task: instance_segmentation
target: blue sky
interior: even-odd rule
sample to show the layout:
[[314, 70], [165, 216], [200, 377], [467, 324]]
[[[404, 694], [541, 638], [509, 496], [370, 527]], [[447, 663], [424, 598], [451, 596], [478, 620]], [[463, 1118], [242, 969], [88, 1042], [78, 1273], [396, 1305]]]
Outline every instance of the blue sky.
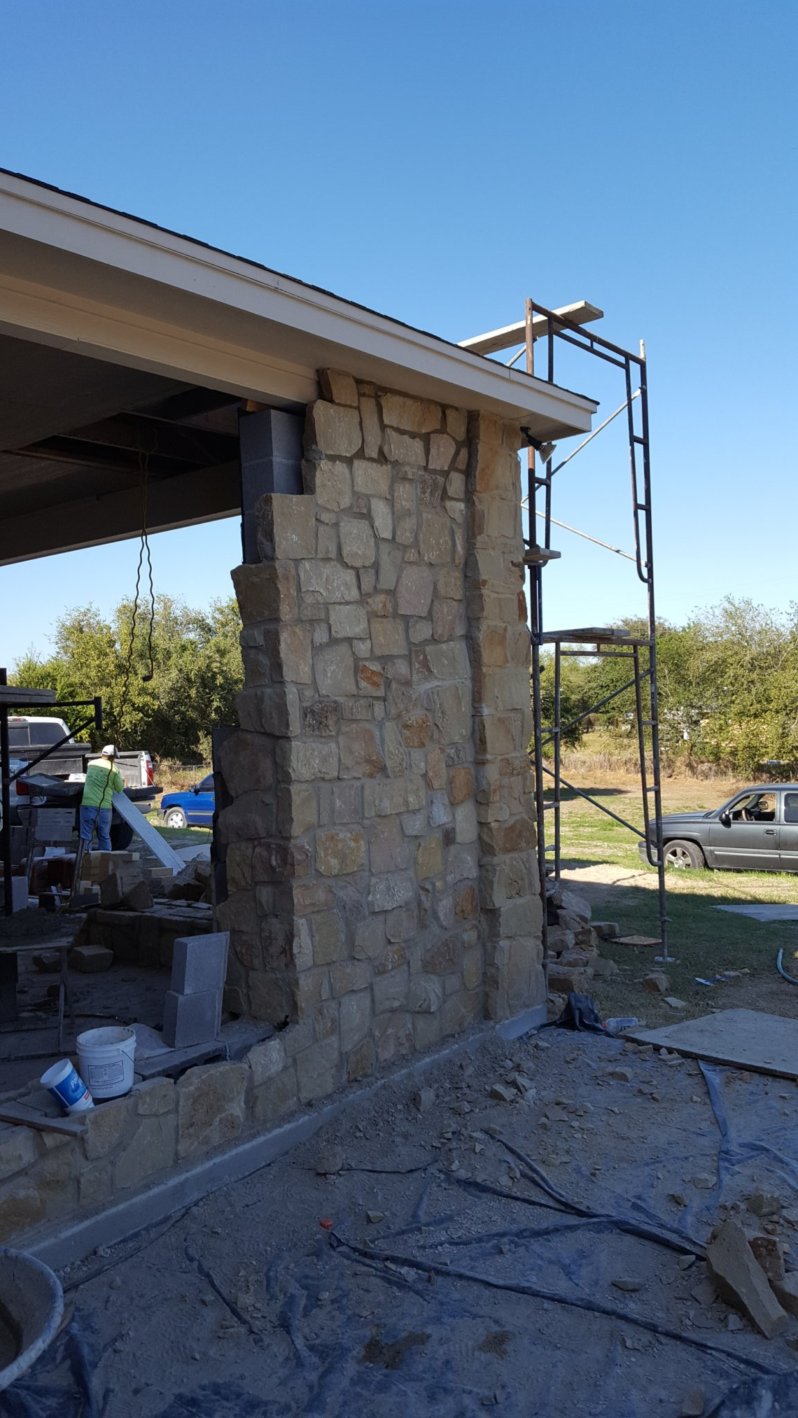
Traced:
[[[550, 306], [585, 297], [605, 309], [604, 334], [632, 347], [644, 336], [649, 360], [659, 612], [675, 622], [731, 593], [784, 609], [795, 596], [796, 471], [791, 419], [795, 398], [796, 240], [794, 68], [798, 15], [794, 0], [658, 0], [296, 0], [137, 0], [135, 7], [57, 0], [5, 0], [3, 22], [6, 62], [0, 100], [0, 164], [251, 257], [455, 340], [521, 318], [526, 294]], [[65, 608], [92, 601], [104, 610], [132, 591], [137, 551], [133, 542], [0, 570], [1, 655], [9, 664], [30, 646], [45, 654], [53, 621]], [[552, 625], [604, 623], [643, 607], [630, 564], [561, 533], [562, 562], [547, 571], [547, 621]], [[625, 453], [618, 435], [575, 460], [558, 490], [554, 515], [631, 551]], [[240, 558], [237, 521], [153, 538], [156, 587], [198, 605], [230, 593], [229, 568]], [[562, 382], [601, 397], [603, 415], [622, 400], [595, 362], [584, 359]]]

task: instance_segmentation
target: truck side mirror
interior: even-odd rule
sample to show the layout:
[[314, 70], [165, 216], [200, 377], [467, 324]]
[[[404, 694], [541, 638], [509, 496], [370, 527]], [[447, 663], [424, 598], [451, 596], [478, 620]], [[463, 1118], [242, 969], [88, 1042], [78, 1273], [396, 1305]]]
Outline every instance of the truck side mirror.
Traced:
[[729, 812], [724, 810], [720, 815], [719, 819], [722, 825], [726, 827], [731, 826], [731, 817]]

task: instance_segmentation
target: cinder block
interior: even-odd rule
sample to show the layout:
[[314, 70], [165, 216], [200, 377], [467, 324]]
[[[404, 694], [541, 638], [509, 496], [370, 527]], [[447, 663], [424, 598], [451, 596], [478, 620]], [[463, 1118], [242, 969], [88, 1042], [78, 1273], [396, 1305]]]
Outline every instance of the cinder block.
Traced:
[[185, 995], [192, 995], [209, 991], [222, 991], [226, 977], [229, 932], [219, 932], [176, 939], [173, 947], [171, 986], [172, 991]]
[[180, 1049], [203, 1043], [210, 1043], [218, 1037], [221, 1019], [221, 991], [207, 991], [186, 995], [170, 990], [165, 993], [163, 1040], [169, 1047]]

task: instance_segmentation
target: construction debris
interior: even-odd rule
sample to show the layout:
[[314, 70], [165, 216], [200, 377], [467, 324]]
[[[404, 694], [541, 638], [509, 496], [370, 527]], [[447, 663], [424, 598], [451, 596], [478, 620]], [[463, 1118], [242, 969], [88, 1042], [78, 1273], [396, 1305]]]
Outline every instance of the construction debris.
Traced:
[[670, 990], [670, 983], [665, 973], [660, 970], [655, 970], [644, 976], [642, 980], [643, 987], [648, 991], [652, 993], [664, 995]]
[[108, 970], [114, 965], [114, 956], [113, 951], [102, 946], [92, 945], [78, 945], [73, 948], [69, 955], [69, 966], [82, 973], [96, 973]]
[[788, 1324], [788, 1317], [772, 1290], [765, 1272], [756, 1257], [740, 1224], [731, 1218], [721, 1224], [712, 1235], [705, 1254], [721, 1294], [728, 1302], [744, 1312], [766, 1338], [773, 1338], [783, 1333]]

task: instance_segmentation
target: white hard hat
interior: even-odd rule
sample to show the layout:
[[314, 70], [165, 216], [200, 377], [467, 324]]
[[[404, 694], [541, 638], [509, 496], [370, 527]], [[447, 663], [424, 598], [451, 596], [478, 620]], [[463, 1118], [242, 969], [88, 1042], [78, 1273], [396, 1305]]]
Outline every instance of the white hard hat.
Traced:
[[114, 744], [107, 744], [101, 751], [101, 756], [111, 758], [115, 758], [117, 754], [117, 750]]

